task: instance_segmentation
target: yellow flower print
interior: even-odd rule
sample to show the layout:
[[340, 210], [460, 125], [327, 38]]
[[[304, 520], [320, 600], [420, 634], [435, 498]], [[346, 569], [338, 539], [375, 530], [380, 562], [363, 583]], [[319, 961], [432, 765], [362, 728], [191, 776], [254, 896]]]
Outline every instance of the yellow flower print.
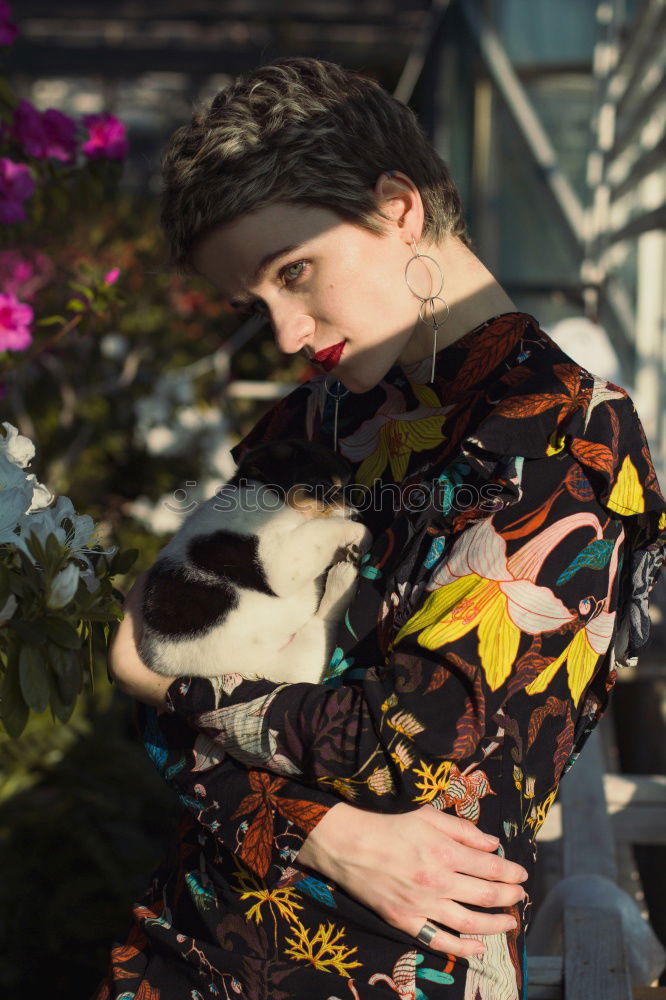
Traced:
[[[427, 588], [431, 592], [421, 608], [400, 629], [391, 648], [409, 634], [418, 633], [418, 644], [429, 649], [438, 649], [477, 629], [479, 658], [492, 691], [497, 690], [510, 674], [518, 652], [521, 633], [534, 635], [555, 630], [573, 621], [575, 616], [550, 589], [535, 583], [545, 558], [568, 534], [581, 527], [591, 527], [598, 539], [604, 536], [598, 518], [590, 512], [581, 512], [561, 519], [544, 530], [507, 558], [505, 541], [493, 527], [491, 517], [476, 523], [461, 534], [451, 550], [434, 570]], [[571, 691], [577, 701], [590, 676], [598, 654], [605, 651], [610, 641], [615, 615], [602, 609], [585, 628], [589, 644], [596, 651], [594, 658], [580, 645], [575, 651], [585, 653], [568, 672]], [[526, 690], [530, 693], [543, 689], [535, 685], [550, 679], [564, 658], [564, 654]], [[607, 602], [615, 579], [611, 573]]]
[[533, 837], [536, 837], [547, 816], [549, 810], [557, 794], [558, 786], [557, 784], [548, 794], [541, 804], [538, 805], [534, 804], [530, 813], [530, 817], [526, 821], [529, 826], [533, 827]]
[[380, 407], [372, 418], [366, 421], [353, 433], [341, 441], [341, 451], [345, 457], [358, 464], [355, 480], [357, 484], [371, 486], [375, 480], [380, 478], [388, 465], [395, 482], [401, 482], [406, 473], [411, 454], [437, 447], [444, 439], [441, 429], [445, 415], [452, 407], [442, 407], [436, 398], [427, 404], [421, 400], [415, 409], [407, 411], [405, 398], [395, 386], [387, 385], [387, 401]]
[[348, 948], [343, 944], [344, 930], [335, 931], [333, 923], [320, 924], [316, 933], [310, 938], [310, 933], [300, 922], [294, 927], [295, 937], [286, 939], [286, 943], [292, 946], [284, 952], [295, 960], [306, 962], [319, 971], [335, 972], [349, 979], [349, 970], [363, 965], [358, 961], [348, 961], [357, 950], [357, 947]]
[[398, 732], [407, 737], [412, 739], [424, 730], [424, 726], [420, 723], [412, 713], [402, 711], [397, 713], [388, 719], [388, 724]]
[[413, 758], [411, 750], [407, 744], [400, 742], [395, 747], [391, 755], [391, 757], [400, 768], [403, 773], [413, 762]]
[[607, 507], [620, 514], [639, 513], [645, 511], [645, 503], [643, 490], [636, 469], [628, 454], [624, 460], [617, 479], [607, 502]]
[[395, 788], [390, 770], [387, 765], [382, 767], [377, 767], [367, 779], [367, 784], [370, 790], [379, 796], [395, 792]]
[[564, 447], [566, 438], [565, 435], [558, 432], [556, 427], [548, 438], [548, 444], [546, 452], [546, 456], [551, 456], [562, 451]]
[[544, 691], [561, 665], [566, 661], [567, 667], [568, 683], [575, 706], [577, 707], [582, 694], [593, 675], [600, 656], [604, 650], [600, 653], [591, 645], [587, 627], [582, 627], [560, 655], [545, 668], [541, 672], [525, 689], [526, 694], [531, 695]]

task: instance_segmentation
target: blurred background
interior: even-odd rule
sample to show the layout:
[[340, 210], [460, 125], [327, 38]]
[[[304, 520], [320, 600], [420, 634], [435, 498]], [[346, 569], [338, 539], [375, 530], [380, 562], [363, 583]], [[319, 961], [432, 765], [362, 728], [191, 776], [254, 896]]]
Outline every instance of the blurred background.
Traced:
[[[194, 104], [212, 96], [238, 74], [283, 55], [307, 55], [332, 60], [369, 75], [412, 106], [461, 190], [476, 253], [510, 294], [577, 362], [630, 391], [646, 431], [662, 488], [666, 485], [666, 302], [665, 9], [659, 0], [245, 0], [117, 0], [112, 6], [88, 0], [21, 0], [13, 5], [16, 38], [3, 55], [2, 74], [16, 95], [41, 112], [53, 107], [77, 120], [109, 112], [125, 125], [129, 148], [112, 181], [99, 177], [78, 205], [53, 182], [53, 204], [44, 206], [39, 245], [51, 261], [30, 296], [36, 316], [62, 312], [62, 283], [96, 268], [116, 274], [108, 308], [12, 370], [0, 399], [0, 415], [37, 443], [36, 476], [100, 523], [107, 541], [139, 549], [139, 560], [117, 584], [123, 592], [152, 561], [190, 503], [211, 496], [233, 469], [228, 450], [274, 400], [314, 373], [302, 358], [280, 356], [260, 319], [240, 323], [203, 285], [168, 274], [157, 219], [160, 148], [173, 129], [188, 121]], [[7, 1000], [42, 997], [87, 997], [106, 970], [111, 942], [125, 938], [132, 907], [173, 834], [180, 808], [153, 769], [134, 733], [132, 705], [108, 685], [103, 655], [98, 651], [93, 677], [67, 723], [36, 714], [18, 739], [0, 736], [0, 995]], [[620, 771], [666, 775], [666, 689], [663, 585], [657, 585], [653, 609], [653, 638], [638, 667], [621, 678], [612, 697]], [[660, 940], [666, 944], [666, 849], [663, 842], [632, 846], [640, 904]]]

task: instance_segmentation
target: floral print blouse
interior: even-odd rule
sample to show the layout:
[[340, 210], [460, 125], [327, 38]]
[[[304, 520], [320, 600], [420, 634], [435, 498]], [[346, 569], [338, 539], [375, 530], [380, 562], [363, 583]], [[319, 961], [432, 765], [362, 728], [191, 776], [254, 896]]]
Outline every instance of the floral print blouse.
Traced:
[[[153, 876], [125, 943], [113, 948], [108, 975], [95, 993], [96, 1000], [201, 1000], [210, 998], [343, 1000], [401, 997], [416, 1000], [525, 1000], [527, 993], [526, 931], [530, 920], [530, 885], [537, 856], [535, 839], [565, 775], [607, 707], [619, 668], [632, 662], [649, 635], [647, 597], [666, 553], [666, 509], [640, 422], [626, 391], [584, 370], [558, 348], [530, 315], [518, 312], [494, 317], [437, 353], [435, 381], [430, 381], [430, 359], [408, 366], [395, 365], [372, 391], [344, 396], [339, 407], [338, 449], [353, 465], [362, 515], [375, 540], [362, 562], [358, 590], [339, 631], [324, 683], [281, 684], [228, 674], [218, 678], [177, 678], [167, 692], [168, 712], [141, 709], [144, 742], [155, 764], [186, 807], [177, 844]], [[482, 959], [439, 954], [392, 927], [336, 886], [293, 863], [304, 840], [330, 807], [341, 800], [372, 810], [398, 814], [426, 803], [462, 817], [500, 838], [499, 853], [528, 869], [527, 901], [504, 909], [519, 920], [516, 931], [482, 937], [487, 947]], [[334, 403], [319, 376], [300, 386], [271, 409], [233, 451], [234, 458], [259, 441], [298, 436], [333, 444]]]

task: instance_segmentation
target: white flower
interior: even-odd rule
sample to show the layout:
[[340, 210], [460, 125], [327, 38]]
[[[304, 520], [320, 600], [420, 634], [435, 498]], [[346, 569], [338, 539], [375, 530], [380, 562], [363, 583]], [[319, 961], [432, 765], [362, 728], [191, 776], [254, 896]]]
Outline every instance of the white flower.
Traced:
[[78, 566], [74, 563], [70, 563], [56, 575], [51, 584], [46, 602], [47, 607], [51, 609], [59, 609], [64, 607], [73, 597], [77, 590], [80, 573]]
[[52, 502], [54, 498], [54, 494], [43, 484], [38, 482], [34, 474], [30, 474], [26, 478], [32, 485], [32, 499], [28, 514], [48, 507]]
[[66, 535], [64, 529], [60, 526], [55, 507], [47, 507], [40, 511], [30, 514], [24, 514], [19, 520], [20, 536], [14, 539], [16, 544], [34, 561], [33, 557], [28, 548], [27, 543], [30, 534], [34, 533], [44, 547], [49, 535], [54, 534], [59, 543], [64, 546], [66, 542]]
[[9, 461], [22, 468], [28, 467], [27, 466], [35, 455], [35, 446], [26, 436], [20, 435], [17, 428], [5, 421], [2, 425], [7, 433], [7, 437], [3, 437], [0, 433], [0, 454], [5, 455]]
[[10, 594], [2, 608], [0, 608], [0, 625], [5, 624], [12, 616], [17, 606], [17, 601], [14, 594]]

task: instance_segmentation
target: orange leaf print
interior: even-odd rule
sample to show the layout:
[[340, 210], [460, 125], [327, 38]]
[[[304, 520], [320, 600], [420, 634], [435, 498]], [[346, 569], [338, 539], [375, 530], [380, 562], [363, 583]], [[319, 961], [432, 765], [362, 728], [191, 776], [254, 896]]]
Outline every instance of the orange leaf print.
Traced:
[[292, 821], [308, 833], [313, 829], [328, 810], [326, 806], [301, 800], [295, 800], [284, 798], [277, 798], [276, 805], [278, 812], [287, 819]]
[[551, 694], [548, 698], [545, 704], [534, 709], [531, 715], [528, 731], [528, 736], [527, 749], [529, 749], [537, 738], [539, 731], [546, 717], [551, 716], [560, 716], [565, 714], [567, 709], [567, 703]]
[[113, 965], [113, 977], [114, 981], [125, 979], [136, 979], [136, 973], [129, 971], [124, 969], [120, 966]]
[[505, 321], [496, 321], [489, 327], [478, 332], [467, 342], [466, 337], [462, 338], [458, 345], [465, 348], [469, 346], [469, 352], [455, 380], [456, 391], [464, 389], [477, 383], [485, 374], [490, 372], [504, 360], [523, 336], [529, 321], [525, 319], [516, 320], [507, 317]]
[[[134, 925], [131, 929], [125, 944], [116, 946], [113, 948], [111, 953], [113, 962], [126, 962], [138, 955], [147, 942], [147, 936], [140, 926]], [[135, 908], [135, 915], [138, 908]]]
[[577, 398], [580, 393], [585, 395], [585, 392], [581, 393], [579, 373], [577, 367], [573, 365], [561, 364], [555, 364], [552, 369], [560, 381], [565, 385], [572, 400]]
[[561, 394], [530, 394], [525, 396], [511, 397], [499, 403], [495, 410], [496, 414], [512, 419], [526, 418], [540, 414], [556, 406], [568, 406], [571, 402], [570, 398]]
[[271, 851], [274, 830], [273, 817], [271, 812], [266, 806], [255, 818], [247, 830], [238, 854], [243, 861], [263, 878], [267, 873], [270, 865]]
[[136, 992], [134, 1000], [160, 1000], [160, 992], [159, 988], [151, 986], [146, 980], [143, 979], [137, 992]]
[[614, 457], [612, 452], [607, 446], [602, 444], [584, 440], [579, 438], [574, 438], [571, 444], [571, 453], [583, 464], [612, 476], [614, 463]]

